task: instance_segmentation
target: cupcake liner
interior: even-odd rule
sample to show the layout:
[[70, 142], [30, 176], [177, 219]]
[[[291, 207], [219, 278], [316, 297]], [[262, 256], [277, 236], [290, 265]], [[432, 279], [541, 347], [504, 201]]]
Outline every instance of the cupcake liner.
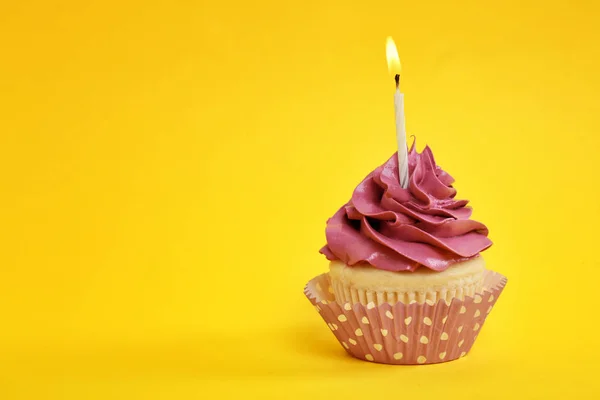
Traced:
[[377, 306], [373, 302], [366, 305], [346, 303], [341, 305], [337, 303], [327, 273], [313, 278], [305, 287], [305, 295], [314, 306], [345, 350], [351, 355], [360, 359], [379, 363], [412, 365], [438, 363], [454, 360], [466, 355], [471, 348], [487, 317], [505, 286], [508, 279], [501, 274], [491, 271], [486, 271], [484, 276], [483, 291], [472, 297], [467, 297], [463, 300], [455, 299], [449, 304], [442, 300], [435, 303], [429, 300], [422, 304], [414, 303], [410, 304], [398, 303], [391, 305], [387, 303]]

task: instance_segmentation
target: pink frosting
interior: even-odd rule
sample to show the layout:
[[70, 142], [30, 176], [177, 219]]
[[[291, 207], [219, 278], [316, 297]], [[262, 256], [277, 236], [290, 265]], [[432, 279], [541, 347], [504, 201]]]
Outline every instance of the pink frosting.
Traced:
[[453, 264], [473, 258], [493, 244], [488, 238], [488, 229], [482, 223], [469, 219], [473, 210], [467, 206], [468, 200], [455, 200], [456, 191], [452, 186], [454, 179], [436, 164], [431, 149], [427, 146], [422, 153], [417, 153], [414, 143], [408, 154], [409, 174], [409, 188], [403, 189], [399, 183], [398, 162], [396, 153], [385, 163], [367, 176], [354, 191], [351, 200], [339, 209], [335, 215], [327, 221], [326, 233], [327, 245], [320, 250], [329, 260], [340, 260], [349, 265], [368, 263], [376, 268], [393, 271], [414, 271], [422, 265], [434, 271], [443, 271]]

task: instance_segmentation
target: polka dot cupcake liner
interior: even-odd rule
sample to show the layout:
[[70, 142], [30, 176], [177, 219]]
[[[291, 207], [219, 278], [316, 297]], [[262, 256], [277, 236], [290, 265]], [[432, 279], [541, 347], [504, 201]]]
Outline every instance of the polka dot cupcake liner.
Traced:
[[444, 301], [407, 304], [402, 303], [377, 305], [371, 303], [367, 305], [346, 303], [338, 305], [327, 273], [313, 278], [305, 287], [305, 294], [345, 350], [354, 357], [376, 363], [410, 365], [446, 362], [463, 357], [469, 352], [483, 325], [506, 284], [507, 278], [500, 274], [492, 271], [486, 271], [484, 278], [484, 290], [472, 297], [467, 297], [463, 300], [455, 299], [449, 304]]

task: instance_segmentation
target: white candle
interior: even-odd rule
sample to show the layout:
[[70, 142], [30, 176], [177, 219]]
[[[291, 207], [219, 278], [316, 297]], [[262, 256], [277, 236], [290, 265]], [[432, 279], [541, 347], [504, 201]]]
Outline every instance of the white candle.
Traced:
[[408, 171], [408, 158], [406, 138], [405, 120], [404, 111], [404, 94], [400, 92], [399, 86], [398, 86], [394, 95], [395, 114], [396, 126], [396, 132], [398, 151], [399, 181], [402, 187], [407, 189], [409, 180]]
[[406, 140], [405, 120], [404, 113], [404, 94], [400, 92], [400, 74], [401, 66], [400, 61], [395, 44], [392, 38], [388, 36], [386, 46], [386, 53], [389, 72], [395, 76], [396, 84], [396, 91], [394, 97], [397, 142], [398, 150], [399, 181], [402, 188], [407, 188], [409, 180], [408, 167], [408, 156]]

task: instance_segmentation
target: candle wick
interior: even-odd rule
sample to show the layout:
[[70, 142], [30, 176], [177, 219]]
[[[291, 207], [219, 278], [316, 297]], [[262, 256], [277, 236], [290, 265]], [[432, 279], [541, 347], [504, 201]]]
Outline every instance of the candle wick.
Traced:
[[398, 89], [399, 87], [400, 79], [400, 75], [398, 74], [396, 74], [395, 77], [396, 88]]

